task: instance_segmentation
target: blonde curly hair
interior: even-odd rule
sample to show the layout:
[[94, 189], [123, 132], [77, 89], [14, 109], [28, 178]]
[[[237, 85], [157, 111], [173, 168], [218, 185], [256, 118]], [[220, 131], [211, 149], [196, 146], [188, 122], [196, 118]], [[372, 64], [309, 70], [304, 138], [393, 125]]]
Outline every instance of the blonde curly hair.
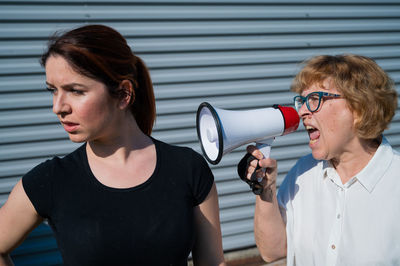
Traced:
[[291, 90], [300, 94], [312, 85], [316, 83], [321, 84], [325, 79], [330, 78], [338, 91], [346, 100], [349, 107], [356, 115], [355, 127], [360, 138], [367, 139], [377, 139], [388, 126], [394, 116], [397, 106], [397, 93], [394, 86], [394, 82], [382, 68], [372, 59], [364, 56], [348, 54], [334, 56], [328, 55], [324, 55], [316, 56], [304, 62], [305, 66], [301, 70], [294, 79], [291, 86]]

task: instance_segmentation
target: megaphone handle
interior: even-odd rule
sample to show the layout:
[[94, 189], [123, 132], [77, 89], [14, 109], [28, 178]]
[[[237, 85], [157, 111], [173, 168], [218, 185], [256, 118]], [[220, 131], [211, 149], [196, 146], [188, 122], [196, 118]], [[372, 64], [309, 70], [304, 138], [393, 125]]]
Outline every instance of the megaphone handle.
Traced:
[[[256, 143], [256, 148], [259, 149], [264, 156], [263, 158], [269, 158], [270, 156], [272, 142], [274, 141], [274, 138], [272, 138], [267, 140], [266, 140], [261, 143]], [[257, 181], [260, 182], [261, 182], [263, 178], [257, 178]], [[264, 168], [262, 170], [265, 174], [266, 169]]]

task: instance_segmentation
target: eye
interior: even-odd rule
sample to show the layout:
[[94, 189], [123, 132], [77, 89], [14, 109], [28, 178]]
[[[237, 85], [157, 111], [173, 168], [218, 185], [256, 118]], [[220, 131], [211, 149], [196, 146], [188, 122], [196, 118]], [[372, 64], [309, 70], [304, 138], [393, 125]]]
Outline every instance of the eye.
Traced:
[[310, 102], [311, 101], [318, 101], [319, 99], [319, 94], [315, 93], [314, 93], [312, 95], [311, 93], [308, 97]]
[[55, 88], [46, 87], [46, 90], [50, 92], [52, 94], [53, 94], [57, 91], [56, 90]]
[[84, 95], [85, 92], [81, 90], [72, 88], [69, 90], [72, 94], [77, 95]]
[[299, 97], [296, 98], [296, 102], [300, 104], [303, 104], [304, 103], [304, 99], [299, 96]]

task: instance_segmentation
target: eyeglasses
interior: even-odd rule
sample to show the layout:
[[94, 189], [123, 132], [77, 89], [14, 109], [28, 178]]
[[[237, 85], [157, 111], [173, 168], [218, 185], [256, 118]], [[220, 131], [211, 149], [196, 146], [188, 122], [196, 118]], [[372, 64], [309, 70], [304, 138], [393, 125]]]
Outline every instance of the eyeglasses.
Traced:
[[304, 96], [299, 95], [294, 97], [294, 102], [296, 110], [299, 111], [305, 102], [307, 107], [310, 112], [314, 112], [318, 110], [321, 104], [321, 99], [324, 97], [331, 97], [336, 98], [341, 97], [341, 95], [318, 91], [317, 92], [313, 92], [304, 97]]

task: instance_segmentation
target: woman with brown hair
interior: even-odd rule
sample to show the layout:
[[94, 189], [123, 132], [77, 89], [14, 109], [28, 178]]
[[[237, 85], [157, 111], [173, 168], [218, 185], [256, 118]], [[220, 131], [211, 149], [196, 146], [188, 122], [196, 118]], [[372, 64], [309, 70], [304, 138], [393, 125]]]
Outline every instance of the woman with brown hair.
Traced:
[[65, 265], [187, 265], [188, 255], [192, 252], [194, 265], [224, 265], [217, 194], [212, 173], [204, 159], [191, 149], [169, 145], [150, 137], [155, 118], [155, 102], [152, 84], [148, 70], [141, 59], [133, 54], [125, 39], [114, 29], [101, 25], [91, 25], [78, 28], [51, 39], [46, 53], [42, 56], [41, 63], [45, 67], [47, 89], [53, 94], [53, 110], [72, 141], [85, 143], [75, 151], [62, 158], [55, 157], [37, 166], [23, 176], [11, 192], [7, 201], [0, 211], [0, 265], [12, 265], [8, 254], [38, 225], [46, 218], [54, 233]]

